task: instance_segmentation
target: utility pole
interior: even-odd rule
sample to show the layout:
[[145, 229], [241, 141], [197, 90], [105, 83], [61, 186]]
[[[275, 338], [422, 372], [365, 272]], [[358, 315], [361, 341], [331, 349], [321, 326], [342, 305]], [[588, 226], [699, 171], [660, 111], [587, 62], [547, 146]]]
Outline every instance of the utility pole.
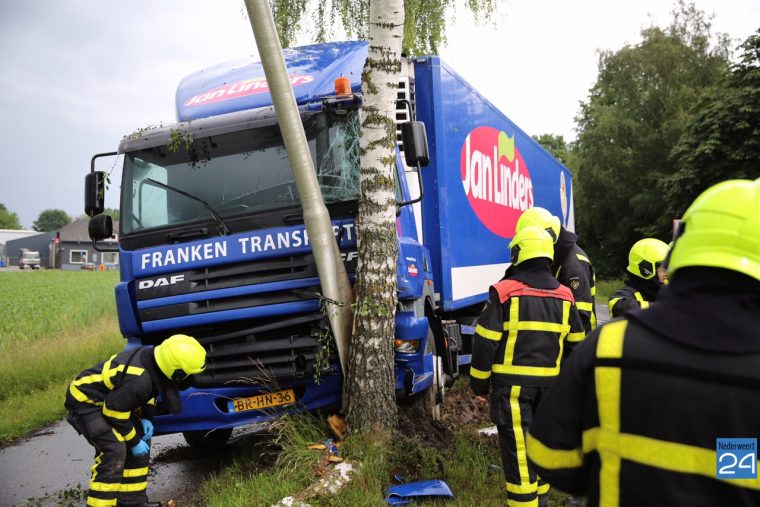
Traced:
[[329, 214], [324, 202], [311, 157], [301, 118], [297, 106], [268, 0], [244, 0], [259, 52], [278, 121], [294, 176], [297, 190], [302, 204], [304, 221], [315, 259], [323, 296], [336, 303], [325, 301], [325, 306], [334, 336], [344, 375], [347, 370], [348, 350], [352, 330], [353, 318], [352, 310], [353, 292], [345, 267], [342, 261]]

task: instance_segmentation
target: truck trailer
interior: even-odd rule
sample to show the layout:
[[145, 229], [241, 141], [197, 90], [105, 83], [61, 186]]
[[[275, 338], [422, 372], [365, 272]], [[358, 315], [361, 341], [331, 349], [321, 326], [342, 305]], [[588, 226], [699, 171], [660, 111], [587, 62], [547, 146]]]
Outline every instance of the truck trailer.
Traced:
[[[110, 218], [100, 214], [104, 173], [95, 170], [96, 158], [123, 154], [119, 246], [121, 279], [115, 289], [120, 328], [128, 347], [156, 345], [177, 332], [193, 336], [207, 349], [207, 367], [182, 394], [183, 410], [179, 415], [162, 415], [160, 399], [155, 434], [182, 432], [190, 444], [224, 442], [236, 426], [266, 421], [288, 411], [320, 409], [340, 404], [343, 376], [322, 304], [320, 285], [295, 186], [261, 63], [250, 58], [224, 63], [185, 77], [176, 91], [177, 124], [136, 131], [122, 140], [116, 152], [95, 155], [86, 182], [86, 204], [93, 241], [109, 234]], [[547, 208], [573, 230], [572, 174], [437, 56], [405, 59], [398, 91], [397, 125], [415, 119], [426, 126], [430, 162], [426, 168], [407, 167], [400, 135], [397, 162], [398, 305], [396, 314], [395, 375], [397, 398], [417, 397], [432, 415], [446, 385], [469, 363], [471, 338], [490, 285], [498, 281], [508, 266], [508, 246], [520, 214], [532, 205]], [[361, 75], [368, 49], [367, 42], [346, 41], [284, 49], [284, 56], [324, 198], [344, 263], [352, 279], [356, 269], [356, 219], [359, 190], [359, 116], [362, 102]], [[338, 77], [349, 77], [352, 94], [337, 96], [334, 83]]]

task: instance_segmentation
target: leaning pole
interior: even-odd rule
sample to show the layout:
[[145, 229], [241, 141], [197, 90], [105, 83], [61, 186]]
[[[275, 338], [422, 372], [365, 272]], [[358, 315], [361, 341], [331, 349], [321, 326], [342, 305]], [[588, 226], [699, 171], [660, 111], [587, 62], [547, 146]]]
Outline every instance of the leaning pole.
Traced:
[[326, 309], [344, 374], [347, 370], [348, 351], [352, 329], [353, 319], [352, 309], [353, 291], [344, 265], [342, 261], [329, 214], [323, 199], [292, 88], [268, 0], [244, 0], [266, 78], [303, 209], [303, 218], [315, 259]]

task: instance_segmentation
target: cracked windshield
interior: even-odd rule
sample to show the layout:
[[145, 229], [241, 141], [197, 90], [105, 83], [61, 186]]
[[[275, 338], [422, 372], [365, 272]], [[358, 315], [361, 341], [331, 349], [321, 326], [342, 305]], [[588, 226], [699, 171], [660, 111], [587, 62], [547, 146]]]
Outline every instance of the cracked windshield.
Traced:
[[[124, 201], [122, 205], [122, 235], [149, 229], [210, 220], [211, 216], [203, 203], [182, 193], [190, 194], [206, 202], [223, 218], [290, 207], [299, 205], [299, 198], [279, 129], [274, 125], [195, 140], [187, 149], [183, 146], [176, 152], [171, 152], [165, 145], [127, 154], [124, 172]], [[345, 118], [335, 119], [322, 112], [304, 121], [305, 130], [323, 196], [327, 204], [358, 199], [359, 192], [359, 130], [358, 115], [352, 112]], [[164, 186], [174, 187], [178, 192]]]

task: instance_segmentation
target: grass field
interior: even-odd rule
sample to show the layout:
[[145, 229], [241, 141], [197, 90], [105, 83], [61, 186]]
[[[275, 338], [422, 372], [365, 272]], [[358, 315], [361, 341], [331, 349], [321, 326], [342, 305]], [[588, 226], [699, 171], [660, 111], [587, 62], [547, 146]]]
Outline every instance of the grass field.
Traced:
[[0, 444], [19, 436], [64, 416], [63, 401], [67, 384], [83, 369], [104, 359], [122, 348], [123, 344], [117, 325], [113, 289], [118, 280], [118, 272], [65, 272], [49, 270], [26, 272], [0, 272], [0, 394]]

